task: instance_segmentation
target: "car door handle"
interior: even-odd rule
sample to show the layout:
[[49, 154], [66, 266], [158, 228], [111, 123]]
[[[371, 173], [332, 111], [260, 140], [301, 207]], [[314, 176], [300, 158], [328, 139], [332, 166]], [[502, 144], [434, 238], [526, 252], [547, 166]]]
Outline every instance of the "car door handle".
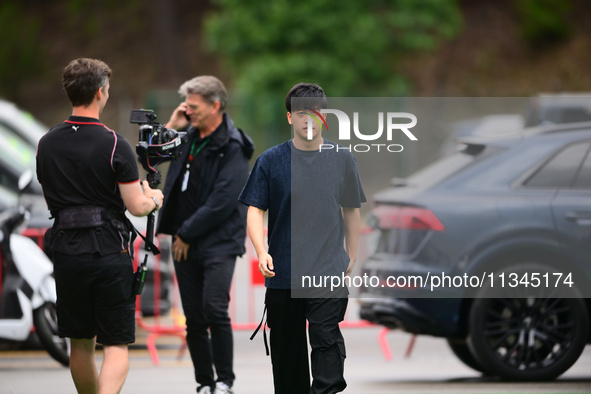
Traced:
[[580, 225], [591, 226], [591, 211], [570, 211], [565, 213], [565, 218], [570, 221], [573, 221]]

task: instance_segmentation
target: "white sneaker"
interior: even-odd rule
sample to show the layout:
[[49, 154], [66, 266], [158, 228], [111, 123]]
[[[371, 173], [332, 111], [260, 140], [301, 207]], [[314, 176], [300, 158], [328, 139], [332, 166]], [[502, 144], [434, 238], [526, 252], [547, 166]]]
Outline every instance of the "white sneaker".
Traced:
[[216, 387], [214, 393], [215, 394], [232, 394], [234, 393], [228, 385], [222, 382], [218, 382], [216, 383]]
[[201, 386], [197, 391], [198, 394], [211, 394], [211, 388], [208, 386]]

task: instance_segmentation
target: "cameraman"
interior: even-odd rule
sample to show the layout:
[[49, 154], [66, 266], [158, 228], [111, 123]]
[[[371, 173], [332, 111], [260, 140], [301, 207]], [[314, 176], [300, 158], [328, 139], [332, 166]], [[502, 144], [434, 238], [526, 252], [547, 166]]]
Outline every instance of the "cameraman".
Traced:
[[[62, 80], [64, 88], [73, 106], [72, 115], [64, 122], [50, 129], [39, 141], [37, 155], [37, 176], [55, 223], [46, 236], [46, 246], [53, 256], [57, 295], [57, 311], [60, 337], [71, 337], [70, 370], [78, 393], [119, 393], [129, 370], [128, 344], [135, 342], [135, 296], [132, 291], [133, 281], [133, 264], [130, 255], [130, 226], [124, 214], [126, 207], [134, 216], [144, 216], [159, 208], [164, 200], [161, 190], [151, 190], [145, 180], [141, 189], [135, 154], [127, 141], [100, 122], [98, 118], [109, 98], [111, 69], [101, 60], [82, 58], [71, 61], [63, 70]], [[94, 355], [96, 341], [104, 346], [104, 359], [98, 375]]]
[[[233, 336], [228, 310], [229, 294], [236, 258], [245, 252], [246, 218], [246, 207], [238, 202], [238, 196], [248, 177], [250, 159], [254, 151], [252, 140], [241, 130], [236, 127], [228, 114], [224, 112], [227, 101], [226, 89], [220, 80], [212, 76], [199, 76], [183, 83], [178, 92], [186, 99], [173, 112], [167, 126], [177, 130], [187, 128], [189, 148], [176, 161], [172, 161], [167, 176], [164, 192], [165, 198], [163, 208], [160, 214], [158, 232], [173, 235], [173, 256], [187, 328], [187, 340], [194, 367], [198, 393], [230, 393], [235, 377], [233, 370]], [[217, 375], [214, 379], [214, 365]]]

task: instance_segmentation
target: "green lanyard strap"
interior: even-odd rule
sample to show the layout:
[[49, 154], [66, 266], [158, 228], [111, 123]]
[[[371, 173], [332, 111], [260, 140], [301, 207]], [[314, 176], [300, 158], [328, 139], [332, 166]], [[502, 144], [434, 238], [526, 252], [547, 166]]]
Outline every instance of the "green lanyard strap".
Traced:
[[210, 141], [210, 137], [207, 137], [201, 144], [197, 149], [195, 149], [197, 138], [194, 139], [192, 143], [189, 157], [189, 161], [192, 162], [195, 158], [208, 143]]

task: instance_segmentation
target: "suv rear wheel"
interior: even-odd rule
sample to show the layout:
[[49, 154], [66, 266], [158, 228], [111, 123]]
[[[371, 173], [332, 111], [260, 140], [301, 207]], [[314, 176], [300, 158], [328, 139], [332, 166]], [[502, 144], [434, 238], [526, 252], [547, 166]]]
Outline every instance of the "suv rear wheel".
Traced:
[[482, 367], [472, 354], [465, 340], [458, 339], [452, 338], [447, 338], [447, 342], [454, 355], [467, 366], [479, 372], [484, 372]]
[[[484, 286], [479, 292], [470, 309], [468, 347], [485, 372], [511, 380], [529, 381], [534, 380], [552, 380], [563, 373], [574, 364], [584, 349], [589, 329], [589, 320], [588, 311], [576, 288], [569, 289], [558, 296], [549, 289], [515, 288], [495, 288], [489, 285]], [[516, 272], [519, 278], [524, 274], [535, 272], [553, 272], [548, 267], [537, 264], [526, 264], [516, 268], [512, 268], [497, 272], [494, 276]]]

